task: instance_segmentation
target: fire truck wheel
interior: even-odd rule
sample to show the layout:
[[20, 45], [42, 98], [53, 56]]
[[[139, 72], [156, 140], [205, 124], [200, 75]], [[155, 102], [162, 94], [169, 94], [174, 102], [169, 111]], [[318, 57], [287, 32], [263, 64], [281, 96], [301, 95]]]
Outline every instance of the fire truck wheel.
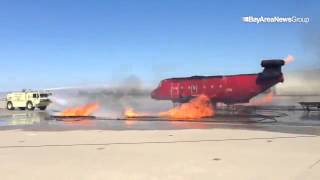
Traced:
[[30, 102], [27, 102], [26, 108], [29, 110], [34, 110], [34, 106], [33, 106], [32, 102], [28, 101]]
[[14, 108], [12, 102], [8, 101], [10, 102], [7, 102], [7, 109], [10, 110], [14, 110]]

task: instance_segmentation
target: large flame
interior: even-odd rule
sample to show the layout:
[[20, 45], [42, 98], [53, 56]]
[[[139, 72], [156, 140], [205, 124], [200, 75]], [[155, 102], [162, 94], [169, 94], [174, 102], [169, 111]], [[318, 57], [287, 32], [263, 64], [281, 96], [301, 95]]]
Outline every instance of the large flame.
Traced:
[[[158, 113], [160, 115], [159, 116], [177, 120], [186, 119], [198, 119], [215, 115], [215, 113], [212, 105], [209, 98], [208, 97], [204, 95], [200, 95], [189, 102], [173, 108], [167, 111]], [[129, 107], [128, 109], [127, 107], [124, 113], [124, 116], [128, 118], [142, 117], [146, 116], [150, 116], [150, 114], [148, 113], [136, 112], [133, 108]]]
[[285, 64], [288, 64], [294, 61], [295, 60], [294, 56], [290, 55], [288, 55], [285, 59]]
[[63, 116], [86, 116], [93, 115], [91, 114], [100, 108], [98, 107], [100, 107], [98, 103], [89, 103], [82, 106], [67, 108], [62, 112], [58, 115]]
[[165, 112], [161, 112], [160, 115], [161, 116], [167, 117], [171, 119], [199, 119], [204, 117], [213, 116], [215, 113], [212, 105], [209, 98], [208, 97], [204, 95], [200, 95], [189, 102], [173, 108]]

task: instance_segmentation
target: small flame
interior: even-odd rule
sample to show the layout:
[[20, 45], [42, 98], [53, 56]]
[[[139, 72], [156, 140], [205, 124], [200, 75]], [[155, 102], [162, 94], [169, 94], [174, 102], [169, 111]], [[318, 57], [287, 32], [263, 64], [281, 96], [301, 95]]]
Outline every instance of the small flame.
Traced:
[[67, 108], [62, 112], [61, 111], [60, 116], [88, 116], [92, 114], [94, 112], [99, 109], [100, 105], [97, 103], [89, 103], [82, 106]]
[[256, 106], [261, 106], [266, 105], [272, 103], [273, 99], [274, 99], [274, 95], [273, 91], [270, 91], [269, 93], [264, 96], [260, 98], [256, 99], [249, 103], [249, 105]]
[[133, 108], [130, 107], [126, 108], [126, 109], [124, 113], [125, 117], [130, 118], [139, 117], [143, 116], [147, 116], [148, 114], [147, 113], [135, 112]]
[[135, 110], [131, 107], [127, 107], [124, 113], [124, 116], [129, 119], [126, 119], [125, 123], [127, 126], [131, 126], [135, 124], [136, 122], [136, 120], [135, 119], [131, 119], [133, 118], [145, 116], [147, 115], [146, 113], [142, 113], [134, 111]]
[[124, 113], [125, 115], [125, 117], [134, 117], [138, 116], [138, 112], [137, 114], [133, 109], [133, 108], [130, 107], [126, 109]]
[[285, 64], [288, 64], [294, 61], [295, 60], [294, 56], [290, 55], [288, 55], [285, 59]]
[[173, 119], [199, 119], [204, 117], [213, 116], [215, 113], [212, 105], [209, 98], [208, 97], [204, 95], [200, 95], [189, 102], [173, 108], [165, 112], [161, 112], [160, 115], [161, 116], [167, 117]]

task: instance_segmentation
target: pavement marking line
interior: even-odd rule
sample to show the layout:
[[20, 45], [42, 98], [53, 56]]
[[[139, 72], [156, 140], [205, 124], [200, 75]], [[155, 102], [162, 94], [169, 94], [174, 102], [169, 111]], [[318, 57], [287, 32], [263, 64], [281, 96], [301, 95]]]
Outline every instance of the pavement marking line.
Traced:
[[320, 159], [319, 159], [311, 165], [310, 164], [309, 169], [311, 169], [319, 163], [320, 163]]
[[[212, 124], [216, 124], [240, 126], [244, 126], [253, 125], [270, 127], [274, 126], [283, 127], [320, 127], [319, 125], [291, 125], [281, 122], [272, 122], [257, 120], [259, 121], [229, 121], [209, 120], [203, 120], [199, 121], [189, 120], [165, 120], [161, 119], [145, 120], [147, 119], [139, 120], [135, 119], [136, 122], [171, 122], [190, 123]], [[129, 119], [100, 119], [100, 117], [98, 117], [94, 120], [117, 121], [124, 121]]]
[[250, 128], [249, 124], [250, 125], [257, 125], [259, 127], [302, 127], [302, 128], [306, 127], [309, 128], [307, 127], [314, 128], [318, 128], [320, 127], [319, 125], [315, 126], [309, 125], [297, 125], [281, 124], [269, 124], [253, 123], [248, 124], [242, 123], [229, 123], [219, 122], [209, 123], [205, 122], [202, 124], [218, 124], [234, 126], [246, 126]]
[[285, 136], [271, 137], [251, 138], [239, 138], [219, 139], [212, 139], [196, 140], [192, 140], [162, 141], [152, 141], [132, 142], [126, 142], [96, 143], [86, 143], [80, 144], [82, 143], [76, 144], [53, 144], [33, 145], [16, 145], [0, 146], [0, 149], [19, 148], [32, 148], [53, 147], [63, 147], [84, 146], [98, 146], [119, 145], [132, 145], [153, 144], [165, 144], [186, 143], [193, 143], [210, 142], [214, 142], [235, 141], [245, 141], [260, 140], [281, 139], [286, 139], [307, 138], [311, 138], [320, 137], [316, 135], [302, 135], [300, 136]]

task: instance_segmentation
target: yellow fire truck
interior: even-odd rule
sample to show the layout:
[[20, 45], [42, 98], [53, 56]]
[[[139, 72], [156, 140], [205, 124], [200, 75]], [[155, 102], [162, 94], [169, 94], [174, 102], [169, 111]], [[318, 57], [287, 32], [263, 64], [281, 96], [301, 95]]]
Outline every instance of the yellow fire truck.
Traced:
[[7, 110], [13, 110], [16, 108], [23, 110], [27, 109], [28, 110], [34, 110], [36, 107], [40, 109], [41, 110], [45, 110], [47, 106], [48, 106], [50, 102], [49, 97], [52, 93], [44, 91], [24, 91], [20, 92], [14, 92], [7, 94], [6, 99]]

